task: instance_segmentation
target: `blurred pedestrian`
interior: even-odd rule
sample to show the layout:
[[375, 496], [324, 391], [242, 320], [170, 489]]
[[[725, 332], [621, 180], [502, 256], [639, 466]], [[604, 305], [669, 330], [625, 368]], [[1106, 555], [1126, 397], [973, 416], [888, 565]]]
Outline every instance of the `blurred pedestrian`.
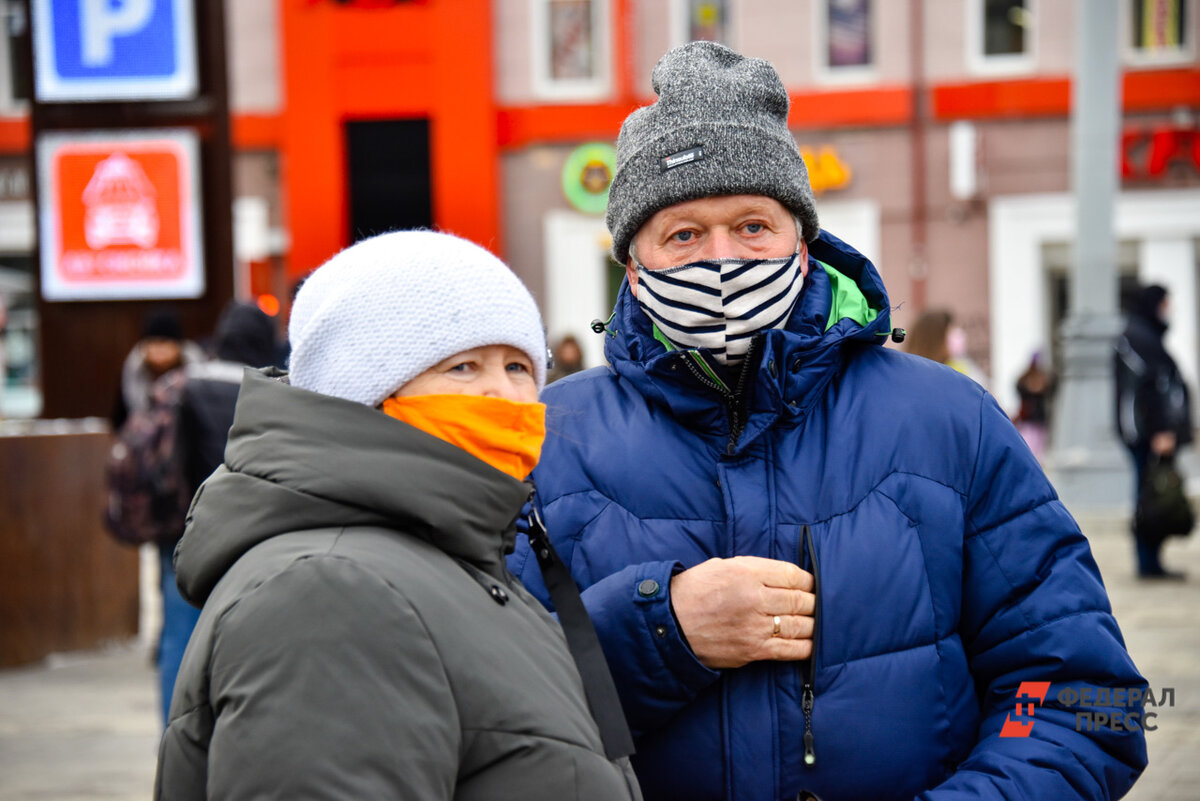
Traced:
[[183, 365], [204, 361], [206, 357], [202, 348], [195, 343], [184, 338], [178, 313], [170, 307], [152, 309], [144, 316], [140, 337], [123, 362], [120, 385], [112, 416], [112, 428], [118, 431], [132, 413], [144, 409], [149, 405], [154, 382], [171, 370]]
[[[156, 799], [248, 798], [561, 799], [640, 799], [627, 755], [629, 734], [577, 589], [547, 549], [548, 576], [559, 575], [561, 627], [504, 567], [515, 536], [515, 520], [533, 488], [524, 480], [539, 457], [544, 431], [545, 338], [537, 307], [527, 290], [504, 264], [479, 246], [446, 234], [407, 230], [359, 241], [319, 268], [300, 289], [290, 320], [291, 373], [246, 373], [224, 462], [198, 493], [176, 560], [182, 594], [204, 608], [183, 662], [160, 752]], [[592, 658], [568, 650], [583, 641]]]
[[1013, 422], [1039, 461], [1043, 461], [1048, 438], [1049, 416], [1049, 404], [1054, 388], [1054, 377], [1042, 367], [1042, 354], [1038, 352], [1033, 354], [1029, 365], [1016, 382], [1016, 389], [1020, 404]]
[[939, 308], [928, 310], [919, 316], [916, 322], [907, 331], [905, 351], [944, 364], [971, 378], [986, 388], [986, 377], [978, 366], [969, 356], [966, 330], [955, 323], [953, 315], [949, 310]]
[[[1116, 409], [1117, 430], [1129, 452], [1134, 465], [1135, 509], [1151, 459], [1173, 460], [1181, 447], [1191, 442], [1193, 435], [1189, 391], [1174, 360], [1166, 350], [1163, 340], [1169, 324], [1169, 294], [1163, 286], [1151, 285], [1140, 289], [1131, 300], [1126, 328], [1117, 341], [1115, 353]], [[1183, 579], [1183, 573], [1165, 570], [1159, 554], [1165, 538], [1164, 532], [1140, 530], [1135, 518], [1133, 529], [1138, 575], [1146, 579]]]
[[0, 418], [3, 418], [4, 414], [3, 408], [5, 397], [5, 393], [7, 386], [7, 368], [5, 347], [7, 319], [7, 307], [3, 293], [0, 293]]
[[[224, 309], [218, 321], [212, 341], [213, 360], [192, 362], [161, 377], [153, 388], [160, 401], [174, 406], [178, 415], [174, 457], [180, 462], [188, 499], [193, 496], [201, 484], [223, 461], [227, 436], [233, 420], [239, 388], [246, 367], [264, 367], [272, 364], [278, 350], [272, 320], [253, 304], [231, 301]], [[200, 612], [182, 598], [177, 587], [173, 552], [183, 532], [181, 527], [172, 537], [158, 542], [162, 607], [162, 627], [158, 649], [158, 663], [163, 721], [166, 725], [175, 680], [190, 636]]]
[[922, 313], [908, 329], [904, 344], [905, 351], [911, 354], [923, 357], [945, 365], [950, 359], [947, 337], [953, 318], [949, 311], [942, 309], [931, 309]]
[[567, 376], [583, 370], [583, 352], [576, 338], [570, 334], [566, 334], [559, 342], [553, 352], [553, 365], [547, 376], [547, 384]]

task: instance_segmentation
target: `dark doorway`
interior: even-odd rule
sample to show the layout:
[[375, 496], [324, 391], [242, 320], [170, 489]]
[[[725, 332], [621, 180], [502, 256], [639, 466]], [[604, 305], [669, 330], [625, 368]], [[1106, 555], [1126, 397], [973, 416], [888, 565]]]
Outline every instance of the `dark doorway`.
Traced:
[[350, 236], [352, 242], [390, 230], [433, 226], [432, 211], [428, 120], [424, 119], [347, 122], [345, 127], [348, 157]]

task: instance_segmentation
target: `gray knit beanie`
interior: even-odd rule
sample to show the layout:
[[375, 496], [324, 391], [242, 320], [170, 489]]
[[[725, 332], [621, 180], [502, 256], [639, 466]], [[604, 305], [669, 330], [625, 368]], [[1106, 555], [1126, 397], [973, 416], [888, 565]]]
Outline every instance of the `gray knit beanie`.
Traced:
[[639, 229], [656, 212], [678, 203], [710, 196], [741, 194], [764, 195], [778, 200], [800, 220], [805, 239], [812, 242], [820, 231], [807, 171], [787, 122], [789, 98], [777, 73], [768, 61], [744, 57], [722, 45], [700, 40], [667, 51], [653, 70], [652, 85], [659, 99], [653, 104], [636, 110], [624, 121], [617, 142], [617, 171], [610, 187], [606, 221], [613, 238], [612, 253], [618, 262], [626, 264], [629, 244]]
[[308, 390], [375, 406], [422, 372], [458, 352], [489, 345], [508, 345], [525, 352], [532, 362], [538, 391], [545, 385], [547, 352], [541, 319], [536, 304], [525, 286], [505, 264], [481, 246], [448, 234], [419, 230], [387, 233], [363, 240], [333, 256], [305, 280], [295, 299], [289, 325], [291, 384]]

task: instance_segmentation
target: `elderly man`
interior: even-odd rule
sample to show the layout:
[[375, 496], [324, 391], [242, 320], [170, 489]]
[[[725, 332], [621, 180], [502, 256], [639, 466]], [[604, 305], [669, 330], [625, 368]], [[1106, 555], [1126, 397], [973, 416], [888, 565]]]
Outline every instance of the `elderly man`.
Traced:
[[[538, 515], [583, 590], [637, 741], [636, 767], [647, 799], [824, 799], [1107, 798], [1124, 794], [1147, 762], [1138, 701], [1146, 686], [1127, 653], [1086, 541], [1005, 415], [981, 387], [946, 367], [881, 347], [892, 333], [887, 295], [872, 264], [819, 226], [806, 171], [787, 124], [788, 97], [772, 66], [708, 42], [669, 51], [653, 72], [658, 101], [631, 114], [622, 127], [607, 217], [615, 254], [628, 276], [604, 332], [609, 365], [567, 377], [545, 391], [549, 433], [535, 477]], [[527, 542], [509, 558], [513, 571], [545, 598]], [[1091, 725], [1094, 711], [1123, 726]]]

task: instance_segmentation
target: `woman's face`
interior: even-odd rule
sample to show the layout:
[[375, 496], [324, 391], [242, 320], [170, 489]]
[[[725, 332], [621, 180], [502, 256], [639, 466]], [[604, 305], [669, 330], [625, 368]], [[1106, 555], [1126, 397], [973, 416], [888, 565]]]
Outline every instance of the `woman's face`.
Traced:
[[533, 367], [528, 355], [522, 350], [505, 345], [489, 345], [461, 352], [442, 361], [415, 377], [395, 393], [395, 397], [437, 394], [464, 394], [497, 397], [519, 402], [536, 402], [538, 393]]

